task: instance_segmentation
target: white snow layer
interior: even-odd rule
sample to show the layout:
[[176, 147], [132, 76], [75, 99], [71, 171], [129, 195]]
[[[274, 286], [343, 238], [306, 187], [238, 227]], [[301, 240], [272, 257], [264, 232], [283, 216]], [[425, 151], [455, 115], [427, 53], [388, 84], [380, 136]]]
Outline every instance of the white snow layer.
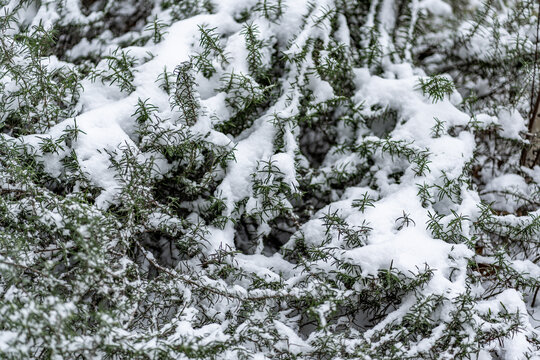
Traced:
[[[368, 224], [373, 229], [367, 245], [343, 252], [342, 256], [361, 267], [366, 275], [392, 266], [405, 273], [422, 271], [426, 265], [436, 273], [428, 286], [433, 293], [457, 292], [466, 284], [463, 276], [451, 280], [450, 272], [456, 268], [464, 271], [467, 259], [475, 254], [464, 244], [450, 244], [434, 238], [426, 228], [429, 208], [423, 207], [417, 195], [419, 183], [438, 184], [443, 174], [451, 178], [457, 178], [472, 156], [475, 144], [471, 134], [465, 131], [454, 137], [446, 135], [435, 138], [430, 134], [437, 119], [444, 122], [447, 128], [465, 126], [471, 118], [456, 107], [452, 96], [435, 104], [416, 89], [419, 71], [408, 64], [387, 64], [385, 78], [371, 75], [368, 69], [355, 69], [356, 103], [364, 102], [367, 115], [372, 104], [397, 110], [401, 117], [391, 135], [393, 139], [412, 142], [416, 148], [428, 151], [430, 172], [418, 177], [408, 167], [399, 184], [390, 184], [386, 180], [394, 164], [390, 157], [383, 157], [375, 169], [381, 179], [376, 205], [362, 213], [352, 208], [352, 201], [367, 190], [347, 191], [340, 200], [322, 209], [303, 228], [307, 240], [319, 238], [324, 230], [316, 216], [339, 209], [350, 225]], [[74, 120], [83, 132], [75, 144], [75, 151], [83, 169], [95, 186], [103, 189], [96, 202], [100, 208], [106, 208], [115, 201], [115, 195], [120, 187], [114, 169], [110, 167], [107, 152], [122, 146], [133, 146], [134, 120], [131, 116], [138, 99], [148, 99], [162, 110], [166, 108], [167, 97], [155, 81], [165, 67], [171, 70], [186, 59], [198, 43], [198, 24], [210, 24], [223, 33], [238, 33], [241, 29], [231, 15], [246, 7], [235, 0], [219, 2], [219, 13], [212, 15], [200, 15], [174, 23], [161, 43], [143, 48], [131, 48], [133, 54], [149, 51], [156, 57], [138, 66], [133, 84], [137, 89], [127, 96], [107, 84], [86, 82], [78, 107], [84, 111], [75, 119], [68, 119], [52, 128], [47, 135], [24, 136], [24, 142], [37, 146], [43, 136], [58, 137], [67, 126], [74, 126]], [[236, 160], [230, 163], [219, 189], [226, 201], [226, 214], [231, 214], [237, 201], [252, 195], [250, 177], [260, 160], [274, 160], [291, 185], [295, 185], [294, 146], [283, 153], [274, 155], [272, 142], [274, 131], [269, 114], [275, 113], [295, 114], [295, 101], [286, 106], [283, 98], [254, 124], [251, 131], [234, 140]], [[240, 255], [241, 266], [260, 273], [265, 279], [294, 273], [293, 269], [277, 255], [267, 258], [262, 255]], [[223, 94], [213, 92], [214, 84], [202, 80], [199, 91], [203, 96], [202, 104], [206, 112], [220, 116], [228, 114]], [[272, 29], [280, 40], [288, 41], [293, 35], [290, 31], [299, 20], [305, 5], [292, 0], [285, 3], [288, 8], [281, 25]], [[496, 119], [505, 137], [516, 138], [523, 129], [523, 121], [517, 112], [504, 112]], [[234, 246], [234, 226], [230, 224], [223, 229], [212, 228], [209, 236], [211, 250]], [[526, 315], [517, 292], [508, 290], [493, 300], [482, 304], [482, 309], [496, 311], [502, 302]], [[310, 347], [286, 325], [276, 320], [275, 327], [284, 337], [283, 343], [275, 346], [288, 346], [294, 353]], [[526, 193], [527, 187], [520, 176], [505, 175], [494, 179], [486, 188], [486, 193], [509, 187]], [[478, 196], [463, 190], [463, 203], [445, 211], [450, 218], [450, 209], [473, 220], [477, 215]], [[235, 71], [245, 71], [244, 44], [231, 35], [226, 44]], [[312, 77], [308, 85], [319, 102], [334, 96], [328, 82]], [[448, 15], [452, 9], [443, 0], [422, 0], [417, 6], [436, 15]], [[505, 345], [508, 358], [518, 359], [522, 347], [528, 344], [523, 334], [519, 333]], [[43, 158], [46, 170], [53, 176], [58, 176], [61, 169], [58, 161], [64, 154], [49, 154]], [[212, 131], [210, 121], [203, 118], [192, 129], [202, 134]], [[516, 206], [513, 202], [502, 203], [494, 198], [495, 206], [510, 212], [515, 211]], [[391, 11], [386, 11], [387, 16], [379, 21], [382, 30], [394, 21]], [[216, 133], [212, 139], [221, 144], [229, 143], [232, 139]], [[405, 214], [415, 222], [399, 228], [400, 218]], [[191, 333], [195, 332], [187, 323], [177, 331]], [[201, 335], [208, 336], [216, 329], [197, 329]], [[383, 7], [391, 8], [392, 1], [382, 0]], [[348, 39], [348, 29], [342, 28], [342, 38]]]

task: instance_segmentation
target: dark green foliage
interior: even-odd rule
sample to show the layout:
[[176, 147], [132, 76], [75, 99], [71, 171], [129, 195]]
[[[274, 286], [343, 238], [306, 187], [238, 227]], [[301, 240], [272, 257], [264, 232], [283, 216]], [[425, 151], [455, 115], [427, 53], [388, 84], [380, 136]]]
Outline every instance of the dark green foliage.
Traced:
[[197, 121], [199, 114], [199, 110], [200, 106], [198, 100], [198, 96], [196, 92], [196, 85], [194, 77], [192, 73], [192, 66], [190, 62], [184, 62], [175, 69], [176, 81], [176, 90], [173, 96], [173, 106], [179, 107], [182, 112], [183, 119], [189, 127], [190, 126], [194, 125]]
[[136, 59], [128, 54], [129, 53], [118, 48], [112, 51], [110, 55], [104, 57], [107, 61], [107, 70], [97, 70], [90, 75], [91, 79], [99, 79], [103, 82], [107, 81], [112, 85], [116, 84], [121, 90], [131, 94], [135, 89], [133, 84], [134, 74], [137, 70], [133, 69], [136, 63]]
[[193, 56], [194, 67], [207, 78], [212, 77], [216, 72], [213, 62], [214, 60], [218, 61], [222, 66], [229, 63], [228, 59], [229, 55], [225, 53], [220, 39], [221, 35], [215, 31], [218, 28], [211, 28], [206, 25], [198, 25], [200, 35], [199, 46], [202, 51]]
[[430, 98], [433, 102], [437, 102], [443, 100], [445, 96], [450, 95], [455, 90], [453, 82], [447, 78], [443, 76], [436, 75], [430, 77], [426, 79], [422, 78], [419, 79], [418, 87], [422, 92], [425, 95]]

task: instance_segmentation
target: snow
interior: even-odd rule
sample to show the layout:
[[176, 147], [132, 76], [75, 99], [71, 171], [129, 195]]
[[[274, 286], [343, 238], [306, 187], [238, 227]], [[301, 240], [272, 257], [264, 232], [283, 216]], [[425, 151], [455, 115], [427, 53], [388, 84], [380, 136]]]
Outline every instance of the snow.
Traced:
[[[516, 313], [521, 318], [528, 318], [527, 310], [522, 300], [522, 297], [520, 293], [513, 289], [507, 289], [493, 299], [477, 305], [477, 309], [482, 313], [486, 313], [489, 311], [495, 313], [503, 311], [511, 314]], [[528, 328], [518, 330], [511, 338], [504, 339], [504, 357], [511, 359], [527, 359], [526, 350], [529, 346], [526, 336], [533, 330], [530, 324]]]
[[[459, 182], [467, 164], [475, 155], [477, 139], [467, 127], [472, 118], [464, 109], [462, 96], [456, 91], [435, 103], [418, 89], [419, 78], [425, 76], [424, 70], [411, 66], [409, 49], [404, 63], [385, 55], [382, 61], [383, 74], [373, 75], [373, 68], [354, 68], [354, 103], [363, 105], [359, 115], [368, 118], [387, 108], [397, 113], [396, 124], [389, 129], [387, 141], [400, 141], [414, 152], [425, 154], [430, 170], [418, 175], [411, 162], [377, 149], [367, 170], [374, 180], [334, 191], [329, 202], [302, 224], [284, 247], [291, 247], [301, 233], [308, 246], [336, 250], [334, 257], [360, 267], [364, 277], [377, 276], [381, 270], [393, 268], [408, 276], [414, 276], [432, 269], [433, 276], [421, 291], [422, 296], [443, 295], [451, 300], [467, 291], [467, 263], [476, 256], [469, 243], [451, 243], [436, 237], [427, 226], [434, 211], [442, 215], [441, 224], [447, 226], [457, 213], [467, 219], [460, 224], [463, 238], [471, 239], [471, 228], [479, 215], [480, 196], [497, 210], [515, 213], [523, 204], [520, 199], [500, 192], [513, 192], [528, 198], [534, 191], [521, 175], [510, 173], [500, 174], [490, 179], [480, 193]], [[73, 145], [81, 169], [91, 183], [102, 191], [95, 199], [97, 209], [107, 210], [116, 200], [123, 185], [110, 160], [111, 154], [124, 148], [136, 149], [137, 127], [133, 115], [138, 100], [148, 100], [158, 108], [157, 114], [171, 129], [178, 116], [169, 110], [169, 97], [155, 81], [164, 70], [171, 71], [200, 49], [198, 25], [206, 24], [222, 34], [225, 50], [231, 57], [230, 64], [215, 64], [217, 73], [209, 79], [196, 74], [197, 90], [201, 98], [201, 114], [190, 130], [212, 144], [234, 150], [234, 159], [227, 162], [215, 194], [226, 202], [222, 215], [238, 219], [237, 212], [254, 213], [262, 205], [254, 196], [252, 176], [264, 161], [276, 166], [294, 194], [300, 186], [297, 169], [302, 162], [297, 138], [300, 130], [289, 124], [284, 125], [284, 148], [276, 153], [274, 114], [287, 118], [298, 116], [301, 97], [291, 80], [298, 79], [298, 86], [311, 90], [316, 105], [336, 97], [331, 83], [314, 74], [306, 75], [314, 63], [310, 55], [302, 66], [289, 69], [277, 100], [253, 120], [253, 124], [237, 136], [220, 132], [215, 127], [233, 115], [226, 102], [227, 94], [218, 90], [221, 76], [233, 72], [248, 75], [247, 52], [241, 26], [235, 19], [244, 10], [256, 5], [257, 1], [222, 0], [216, 3], [218, 13], [199, 15], [175, 22], [169, 27], [162, 42], [124, 48], [138, 59], [132, 83], [135, 89], [130, 95], [106, 83], [82, 80], [83, 91], [76, 107], [79, 114], [52, 127], [47, 133], [22, 136], [17, 140], [36, 149], [47, 173], [54, 177], [62, 176], [64, 169], [61, 160], [68, 154], [67, 150], [43, 154], [38, 145], [45, 139], [57, 140], [67, 127], [77, 125], [81, 132]], [[304, 21], [306, 5], [303, 1], [285, 1], [286, 12], [278, 24], [261, 19], [254, 22], [271, 45], [295, 42], [284, 54], [297, 54], [310, 38], [318, 36], [328, 45], [329, 35], [320, 28], [298, 25]], [[235, 266], [261, 279], [295, 285], [303, 275], [301, 268], [279, 253], [263, 256], [260, 242], [255, 254], [233, 254]], [[365, 27], [378, 27], [380, 43], [385, 54], [392, 53], [394, 45], [391, 34], [396, 22], [396, 3], [391, 0], [371, 2]], [[517, 109], [500, 109], [496, 115], [477, 114], [476, 119], [484, 126], [495, 125], [503, 138], [519, 140], [526, 131], [525, 120]], [[335, 235], [327, 245], [324, 215], [337, 212], [349, 227], [370, 227], [365, 245], [342, 249], [343, 239]], [[516, 312], [525, 324], [529, 324], [526, 306], [519, 291], [507, 289], [492, 299], [477, 303], [474, 309], [480, 313]], [[175, 338], [200, 337], [203, 344], [228, 340], [224, 333], [225, 325], [210, 324], [194, 329], [188, 316], [175, 324]], [[236, 224], [230, 221], [222, 227], [207, 225], [205, 256], [212, 256], [224, 249], [235, 249]], [[298, 355], [314, 347], [281, 318], [272, 322], [281, 339], [273, 345], [276, 349]], [[365, 163], [356, 153], [336, 154], [329, 152], [320, 166], [318, 179], [324, 179], [325, 171], [332, 167], [351, 171]], [[418, 184], [426, 184], [433, 192], [447, 180], [457, 182], [459, 201], [441, 198], [427, 205], [418, 197]], [[524, 350], [530, 345], [526, 337], [534, 331], [530, 326], [503, 340], [504, 358], [525, 359]], [[413, 24], [424, 10], [437, 17], [452, 17], [452, 7], [444, 0], [412, 1]], [[364, 334], [365, 339], [408, 312], [415, 303], [413, 296], [405, 296], [397, 309]], [[106, 47], [98, 41], [84, 39], [67, 53], [71, 57], [84, 56], [94, 51], [106, 53], [114, 44]], [[202, 276], [198, 281], [212, 285], [219, 284], [241, 297], [251, 294], [244, 286], [246, 279], [234, 284]], [[78, 1], [68, 0], [65, 5], [70, 16], [61, 21], [89, 23], [97, 19], [82, 15]], [[346, 46], [351, 46], [351, 30], [344, 15], [339, 13], [335, 38]], [[540, 277], [540, 267], [529, 260], [511, 260], [513, 269], [536, 278]], [[53, 23], [59, 15], [44, 5], [39, 12], [23, 14], [28, 21], [50, 17], [46, 25]], [[355, 145], [384, 141], [363, 128], [353, 136]], [[482, 52], [489, 40], [476, 35], [470, 49], [463, 49], [463, 56]], [[180, 227], [181, 221], [166, 214], [155, 213], [148, 217], [151, 224], [158, 225], [163, 221]], [[330, 1], [314, 1], [314, 12], [305, 18], [306, 23], [312, 24]], [[15, 338], [14, 332], [1, 331], [0, 351], [6, 351]], [[366, 194], [372, 197], [374, 206], [361, 211], [352, 205]], [[66, 303], [51, 315], [62, 319], [74, 311], [74, 304]], [[433, 337], [417, 343], [411, 354], [433, 346]], [[67, 65], [52, 56], [43, 64], [52, 69]], [[320, 261], [315, 265], [332, 273], [337, 269], [330, 261]], [[438, 120], [444, 123], [445, 131], [436, 138], [432, 132]], [[536, 182], [540, 181], [540, 167], [526, 171]], [[154, 158], [157, 167], [165, 171], [169, 165], [164, 158]], [[60, 214], [50, 213], [42, 217], [60, 225]], [[323, 303], [318, 310], [322, 322], [331, 308]], [[267, 222], [257, 228], [258, 234], [269, 234], [271, 229]], [[150, 155], [135, 151], [137, 160], [142, 163], [150, 159]], [[269, 50], [265, 50], [263, 63], [271, 66]], [[342, 127], [338, 137], [347, 138], [349, 128]], [[478, 359], [490, 359], [488, 351], [481, 350]], [[217, 315], [226, 306], [219, 302], [213, 310]], [[6, 80], [6, 89], [15, 91], [15, 83]], [[443, 331], [443, 325], [432, 330], [434, 334]], [[105, 69], [107, 65], [104, 59], [97, 67]], [[147, 348], [157, 346], [148, 339]], [[145, 60], [148, 51], [156, 56]], [[389, 178], [399, 172], [399, 180]], [[200, 218], [192, 212], [190, 220]], [[147, 258], [156, 260], [150, 251]], [[469, 30], [463, 24], [459, 31]]]
[[505, 174], [494, 178], [487, 184], [482, 193], [484, 200], [492, 204], [493, 208], [506, 211], [513, 214], [523, 203], [520, 199], [510, 195], [515, 192], [520, 195], [526, 197], [526, 198], [530, 196], [530, 190], [523, 177], [516, 174]]
[[429, 11], [431, 13], [438, 16], [450, 16], [452, 13], [452, 9], [450, 5], [446, 2], [442, 0], [423, 0], [418, 4], [419, 8], [425, 9]]
[[499, 122], [502, 130], [501, 135], [502, 136], [509, 139], [514, 139], [521, 140], [522, 138], [521, 133], [527, 132], [527, 128], [525, 126], [525, 121], [519, 112], [515, 109], [511, 111], [504, 108], [498, 115]]
[[311, 347], [297, 335], [294, 331], [278, 320], [274, 320], [274, 325], [279, 333], [287, 339], [285, 341], [281, 341], [274, 345], [278, 349], [291, 351], [294, 355], [305, 351], [310, 349]]
[[437, 271], [446, 272], [450, 269], [448, 262], [450, 256], [459, 257], [470, 257], [474, 254], [464, 245], [452, 245], [440, 240], [434, 240], [421, 231], [415, 230], [415, 228], [406, 228], [386, 241], [382, 241], [349, 251], [346, 254], [352, 262], [362, 267], [364, 276], [371, 274], [376, 275], [378, 270], [392, 267], [402, 272], [407, 273], [410, 271], [417, 273], [423, 271], [425, 265]]

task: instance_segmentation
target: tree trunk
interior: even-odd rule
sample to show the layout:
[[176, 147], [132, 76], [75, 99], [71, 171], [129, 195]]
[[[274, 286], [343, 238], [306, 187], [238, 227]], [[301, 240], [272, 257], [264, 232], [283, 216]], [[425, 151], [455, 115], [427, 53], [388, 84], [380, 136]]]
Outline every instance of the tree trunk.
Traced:
[[528, 136], [530, 143], [530, 145], [523, 149], [521, 160], [521, 165], [531, 168], [540, 163], [540, 93], [539, 91], [532, 113], [529, 124], [529, 132]]

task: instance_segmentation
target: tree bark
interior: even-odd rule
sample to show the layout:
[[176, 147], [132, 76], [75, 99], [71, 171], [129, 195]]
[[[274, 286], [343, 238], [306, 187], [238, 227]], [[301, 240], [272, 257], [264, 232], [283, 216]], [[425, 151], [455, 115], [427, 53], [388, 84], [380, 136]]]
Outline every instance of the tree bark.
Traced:
[[540, 92], [537, 96], [529, 123], [529, 132], [527, 136], [530, 142], [529, 146], [523, 149], [521, 160], [521, 165], [531, 168], [540, 163]]

